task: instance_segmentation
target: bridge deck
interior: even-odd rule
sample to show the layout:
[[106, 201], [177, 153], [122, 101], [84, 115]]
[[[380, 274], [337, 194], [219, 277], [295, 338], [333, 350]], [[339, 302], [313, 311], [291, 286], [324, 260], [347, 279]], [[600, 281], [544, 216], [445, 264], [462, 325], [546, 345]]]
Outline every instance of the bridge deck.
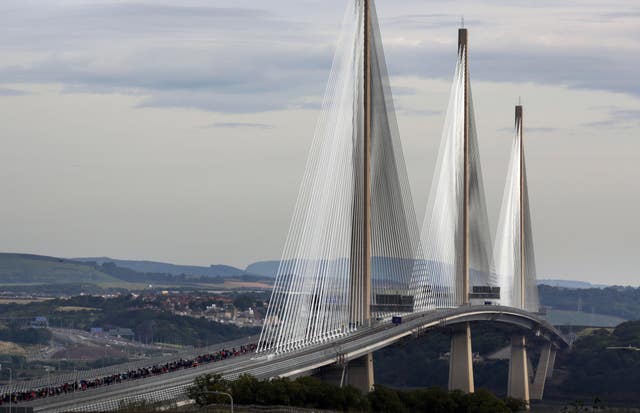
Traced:
[[110, 407], [116, 407], [119, 400], [153, 394], [153, 401], [159, 401], [173, 397], [176, 389], [183, 389], [192, 383], [196, 376], [207, 374], [222, 374], [225, 378], [234, 379], [243, 374], [250, 374], [258, 378], [285, 377], [300, 375], [334, 363], [339, 359], [349, 360], [390, 345], [404, 337], [422, 332], [426, 329], [471, 321], [485, 321], [507, 323], [533, 331], [551, 342], [558, 348], [566, 347], [568, 343], [555, 328], [536, 315], [514, 308], [494, 306], [467, 306], [454, 309], [438, 310], [406, 315], [402, 324], [396, 326], [389, 323], [382, 323], [360, 330], [353, 334], [334, 341], [279, 355], [247, 355], [191, 369], [183, 370], [174, 373], [106, 387], [93, 390], [25, 403], [24, 406], [33, 406], [35, 411], [52, 412], [82, 410], [105, 410]]

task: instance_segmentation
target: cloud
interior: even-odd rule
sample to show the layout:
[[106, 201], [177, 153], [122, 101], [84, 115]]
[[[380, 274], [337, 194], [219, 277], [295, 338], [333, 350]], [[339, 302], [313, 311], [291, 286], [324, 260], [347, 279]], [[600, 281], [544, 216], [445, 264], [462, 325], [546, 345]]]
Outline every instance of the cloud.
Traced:
[[[556, 132], [560, 130], [560, 128], [550, 127], [531, 127], [525, 126], [525, 129], [524, 129], [526, 133], [538, 133], [543, 134], [548, 133], [552, 133]], [[514, 128], [500, 128], [495, 130], [498, 132], [514, 132]]]
[[[461, 16], [451, 13], [434, 13], [430, 14], [410, 14], [387, 18], [382, 18], [382, 24], [386, 27], [391, 27], [399, 29], [417, 29], [440, 28], [450, 28], [461, 23]], [[476, 19], [465, 19], [465, 25], [473, 27], [479, 27], [488, 24], [487, 22]]]
[[420, 109], [416, 109], [399, 105], [396, 106], [396, 111], [405, 115], [412, 116], [419, 116], [423, 117], [440, 115], [443, 112], [440, 110]]
[[246, 29], [248, 23], [252, 22], [258, 26], [278, 26], [288, 28], [287, 22], [275, 19], [273, 15], [265, 9], [234, 7], [216, 7], [205, 4], [199, 5], [172, 5], [124, 1], [120, 2], [97, 2], [81, 4], [61, 4], [54, 0], [41, 3], [37, 7], [22, 5], [11, 8], [0, 4], [0, 21], [9, 34], [0, 39], [0, 46], [14, 46], [18, 44], [34, 50], [64, 50], [65, 46], [76, 48], [94, 42], [108, 39], [133, 43], [145, 38], [181, 38], [192, 33], [215, 33], [223, 30], [227, 31], [240, 32]]
[[583, 123], [582, 126], [597, 128], [609, 128], [613, 127], [622, 128], [628, 128], [640, 126], [640, 110], [623, 108], [615, 106], [600, 107], [600, 112], [606, 110], [607, 116], [603, 119]]
[[63, 85], [66, 93], [130, 93], [148, 96], [140, 106], [147, 107], [185, 107], [227, 113], [241, 113], [266, 111], [306, 105], [307, 97], [322, 95], [328, 75], [332, 53], [326, 48], [300, 50], [294, 53], [288, 50], [273, 48], [269, 50], [244, 50], [242, 55], [225, 48], [206, 50], [191, 48], [172, 48], [158, 47], [114, 57], [107, 63], [98, 55], [71, 56], [62, 54], [53, 55], [27, 65], [19, 65], [0, 67], [0, 76], [12, 83], [58, 83]]
[[28, 94], [29, 93], [21, 90], [20, 90], [9, 88], [1, 88], [0, 86], [0, 96], [23, 96]]
[[204, 126], [204, 128], [247, 128], [268, 129], [272, 129], [275, 127], [272, 125], [260, 123], [238, 122], [218, 122], [208, 125]]
[[[318, 108], [308, 99], [322, 95], [328, 77], [339, 28], [335, 16], [310, 18], [305, 8], [290, 1], [276, 1], [257, 9], [248, 1], [212, 6], [205, 1], [192, 0], [182, 5], [143, 2], [125, 2], [76, 4], [53, 1], [37, 8], [24, 6], [14, 0], [0, 7], [0, 23], [10, 35], [0, 38], [0, 49], [5, 59], [0, 65], [0, 77], [12, 83], [63, 83], [65, 92], [132, 93], [147, 96], [140, 106], [182, 107], [227, 113], [246, 113], [305, 107]], [[640, 96], [640, 85], [636, 79], [636, 68], [640, 66], [639, 44], [627, 35], [628, 44], [618, 41], [625, 28], [616, 23], [627, 21], [620, 7], [611, 6], [605, 17], [596, 6], [571, 13], [555, 3], [545, 1], [545, 7], [487, 1], [484, 8], [470, 8], [467, 23], [474, 37], [469, 61], [473, 81], [526, 82], [619, 92]], [[451, 78], [456, 57], [455, 32], [459, 17], [452, 9], [433, 3], [433, 13], [419, 13], [426, 7], [420, 2], [410, 2], [397, 7], [399, 15], [389, 17], [388, 4], [381, 2], [379, 12], [390, 75], [446, 79]], [[570, 23], [569, 27], [585, 35], [563, 41], [556, 32], [561, 20], [574, 16], [579, 19], [591, 17], [594, 21]], [[490, 14], [497, 9], [503, 10], [504, 16], [514, 16], [513, 23], [507, 18], [498, 21]], [[596, 19], [615, 19], [611, 26], [596, 25]], [[408, 88], [392, 90], [396, 96], [415, 93]], [[522, 6], [534, 13], [527, 20], [520, 14]], [[528, 28], [537, 20], [542, 21], [535, 31]]]
[[[640, 85], [637, 81], [636, 68], [640, 67], [640, 54], [630, 55], [621, 51], [609, 51], [605, 53], [594, 48], [590, 51], [561, 50], [509, 49], [498, 51], [485, 49], [471, 50], [469, 59], [470, 73], [472, 80], [503, 82], [531, 82], [535, 83], [567, 86], [573, 88], [611, 91], [632, 94], [640, 97]], [[390, 47], [387, 52], [391, 75], [411, 75], [430, 78], [452, 78], [456, 55], [456, 50], [434, 49], [426, 45], [415, 47]]]

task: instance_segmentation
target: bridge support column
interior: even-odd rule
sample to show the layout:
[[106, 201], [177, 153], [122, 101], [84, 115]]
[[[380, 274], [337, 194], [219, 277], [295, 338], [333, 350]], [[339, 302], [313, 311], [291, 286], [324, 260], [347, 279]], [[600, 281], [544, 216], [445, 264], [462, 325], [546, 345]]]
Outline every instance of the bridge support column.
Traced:
[[470, 324], [466, 322], [463, 328], [453, 332], [451, 339], [450, 364], [449, 367], [449, 390], [461, 390], [467, 393], [474, 393], [474, 387], [472, 355], [471, 334]]
[[368, 353], [368, 354], [348, 362], [347, 369], [347, 384], [357, 388], [365, 394], [373, 390], [374, 382], [373, 360], [372, 353]]
[[530, 395], [532, 400], [542, 400], [546, 379], [551, 377], [551, 373], [555, 362], [555, 355], [556, 351], [553, 347], [551, 343], [546, 343], [542, 349], [540, 357], [531, 389], [531, 393]]
[[557, 351], [558, 350], [554, 347], [551, 348], [549, 367], [547, 373], [547, 379], [548, 379], [552, 378], [555, 362]]
[[508, 396], [522, 400], [529, 404], [530, 399], [528, 365], [528, 361], [526, 347], [526, 338], [520, 335], [511, 337], [511, 355], [509, 365], [508, 388]]

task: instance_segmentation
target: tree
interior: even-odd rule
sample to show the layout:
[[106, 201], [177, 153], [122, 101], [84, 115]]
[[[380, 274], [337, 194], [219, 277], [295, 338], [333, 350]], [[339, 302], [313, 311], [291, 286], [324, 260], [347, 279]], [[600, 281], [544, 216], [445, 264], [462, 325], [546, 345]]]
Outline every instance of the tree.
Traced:
[[187, 391], [188, 396], [195, 401], [200, 406], [206, 406], [212, 404], [224, 403], [228, 400], [222, 395], [207, 393], [214, 391], [229, 393], [230, 392], [229, 383], [226, 379], [225, 381], [220, 374], [213, 375], [209, 374], [196, 377], [193, 385]]
[[406, 412], [407, 410], [403, 402], [401, 401], [397, 391], [382, 386], [376, 385], [373, 392], [369, 393], [368, 397], [373, 411], [381, 413], [399, 413]]
[[253, 306], [255, 301], [254, 296], [251, 294], [240, 294], [235, 297], [234, 302], [234, 306], [242, 311], [244, 311]]

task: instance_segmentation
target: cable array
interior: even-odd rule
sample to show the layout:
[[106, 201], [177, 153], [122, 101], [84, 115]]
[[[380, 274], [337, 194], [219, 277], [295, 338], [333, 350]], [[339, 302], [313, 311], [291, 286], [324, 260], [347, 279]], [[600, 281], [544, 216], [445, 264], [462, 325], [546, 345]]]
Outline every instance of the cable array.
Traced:
[[[364, 0], [357, 0], [349, 4], [343, 20], [343, 25], [305, 171], [257, 351], [284, 352], [331, 339], [355, 330], [370, 315], [354, 314], [353, 309], [362, 307], [364, 287], [353, 279], [362, 279], [364, 261], [363, 240], [365, 225], [363, 214], [365, 203], [363, 182], [364, 172], [364, 108]], [[400, 311], [411, 312], [410, 281], [419, 239], [419, 232], [403, 155], [375, 8], [372, 3], [370, 14], [370, 33], [371, 66], [370, 70], [371, 116], [370, 180], [371, 184], [371, 317], [387, 317]]]
[[379, 26], [374, 7], [371, 14], [372, 48], [372, 129], [372, 241], [372, 312], [374, 318], [386, 318], [400, 313], [413, 311], [413, 295], [410, 289], [412, 272], [419, 243], [420, 231], [414, 208], [399, 132]]
[[[464, 257], [464, 187], [465, 79], [466, 55], [463, 45], [459, 49], [437, 162], [421, 234], [422, 243], [413, 273], [411, 288], [415, 298], [415, 310], [459, 306], [465, 300], [462, 295], [464, 271], [462, 264]], [[475, 122], [471, 92], [469, 92], [469, 125], [468, 130], [469, 150], [469, 271], [470, 285], [495, 286], [497, 281], [492, 273], [491, 243]]]
[[[501, 288], [501, 304], [521, 308], [535, 313], [539, 310], [538, 292], [536, 279], [535, 260], [526, 173], [521, 122], [516, 122], [510, 160], [504, 192], [494, 251], [495, 255], [496, 270]], [[524, 277], [522, 273], [522, 251], [524, 251]], [[524, 280], [524, 304], [522, 298], [522, 280]], [[521, 222], [521, 199], [522, 201], [522, 225]], [[524, 244], [521, 242], [521, 234]]]
[[[514, 291], [521, 291], [517, 271], [521, 250], [525, 251], [526, 290], [525, 309], [536, 311], [538, 307], [524, 160], [518, 156], [522, 138], [521, 129], [517, 129], [498, 235], [497, 251], [498, 273], [493, 270], [492, 245], [483, 182], [471, 87], [467, 79], [466, 42], [460, 44], [437, 162], [422, 230], [418, 226], [403, 154], [378, 22], [372, 0], [367, 14], [365, 0], [352, 0], [347, 7], [323, 102], [280, 265], [258, 345], [258, 352], [284, 353], [351, 333], [373, 318], [385, 319], [393, 315], [459, 305], [468, 301], [463, 294], [468, 262], [469, 286], [501, 286], [503, 304], [520, 306]], [[369, 154], [365, 154], [365, 119], [371, 119], [368, 127], [370, 138]], [[367, 288], [367, 258], [370, 262], [371, 290]], [[371, 233], [370, 251], [365, 250], [367, 230]], [[366, 206], [370, 206], [370, 223], [365, 220]], [[519, 243], [521, 230], [526, 244], [522, 249]], [[520, 169], [524, 178], [520, 197]], [[368, 181], [370, 186], [370, 200], [365, 187]], [[524, 209], [520, 216], [520, 199]], [[469, 218], [465, 226], [465, 210]]]

